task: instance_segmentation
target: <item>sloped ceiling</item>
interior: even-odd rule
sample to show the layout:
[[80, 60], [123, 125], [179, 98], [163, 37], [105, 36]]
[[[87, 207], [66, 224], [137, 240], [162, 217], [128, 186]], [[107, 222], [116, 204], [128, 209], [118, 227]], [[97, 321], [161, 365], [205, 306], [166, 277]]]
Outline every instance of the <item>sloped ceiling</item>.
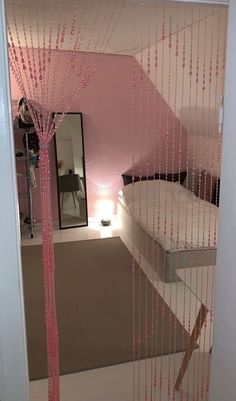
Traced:
[[[116, 0], [80, 0], [79, 11], [80, 35], [83, 39], [81, 42], [80, 50], [85, 51], [94, 51], [95, 48], [98, 53], [100, 48], [107, 53], [125, 55], [132, 55], [160, 40], [162, 35], [163, 7], [163, 1]], [[30, 32], [32, 32], [32, 39], [34, 47], [43, 47], [44, 36], [48, 39], [51, 24], [53, 24], [53, 29], [54, 41], [56, 40], [57, 28], [58, 22], [63, 21], [65, 17], [71, 22], [73, 17], [75, 0], [40, 0], [21, 0], [21, 9], [19, 9], [19, 1], [15, 0], [6, 0], [7, 12], [10, 26], [14, 27], [13, 9], [14, 10], [19, 38], [22, 48], [25, 45], [24, 26], [28, 42], [30, 42]], [[177, 29], [182, 30], [184, 26], [187, 26], [211, 15], [218, 10], [218, 6], [186, 4], [166, 1], [165, 12], [165, 25], [167, 36], [171, 24], [176, 21], [172, 28], [173, 34]], [[111, 35], [106, 47], [95, 46], [95, 43], [100, 34], [107, 28], [106, 25], [109, 24], [112, 13], [114, 13], [114, 26], [112, 30]], [[65, 35], [65, 41], [61, 50], [68, 50], [72, 49], [73, 44], [69, 35]], [[14, 43], [18, 43], [17, 34], [13, 32]], [[174, 17], [178, 14], [178, 18]]]

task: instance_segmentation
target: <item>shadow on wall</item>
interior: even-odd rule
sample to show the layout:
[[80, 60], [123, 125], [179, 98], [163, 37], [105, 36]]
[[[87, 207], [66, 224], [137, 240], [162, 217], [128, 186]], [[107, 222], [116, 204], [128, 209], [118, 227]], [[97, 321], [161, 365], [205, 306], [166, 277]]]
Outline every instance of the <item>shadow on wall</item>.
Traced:
[[[150, 119], [151, 134], [147, 132], [144, 128], [134, 147], [134, 164], [124, 173], [137, 176], [145, 176], [152, 175], [156, 173], [175, 173], [186, 170], [187, 138], [187, 132], [173, 112], [168, 108], [167, 104], [163, 104], [161, 108], [157, 108], [156, 114], [157, 126], [155, 131], [155, 125], [151, 118]], [[159, 100], [163, 103], [161, 96]]]
[[220, 175], [221, 150], [222, 144], [222, 138], [219, 132], [218, 119], [218, 109], [204, 107], [192, 106], [190, 108], [186, 107], [179, 111], [181, 122], [182, 120], [187, 132], [188, 151], [189, 161], [189, 168], [196, 168], [202, 170], [204, 169], [218, 176]]
[[188, 133], [193, 136], [216, 137], [218, 137], [218, 109], [205, 107], [200, 107], [197, 105], [192, 105], [194, 106], [184, 108], [179, 110], [178, 113], [183, 124]]

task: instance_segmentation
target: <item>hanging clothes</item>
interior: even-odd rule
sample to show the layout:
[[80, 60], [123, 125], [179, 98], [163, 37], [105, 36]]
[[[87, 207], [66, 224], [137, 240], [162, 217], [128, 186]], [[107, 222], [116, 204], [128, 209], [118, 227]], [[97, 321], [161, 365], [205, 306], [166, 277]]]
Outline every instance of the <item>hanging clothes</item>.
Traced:
[[[14, 120], [14, 129], [16, 129], [24, 133], [23, 138], [23, 142], [25, 150], [27, 148], [37, 154], [39, 153], [39, 139], [35, 129], [34, 123], [33, 122], [28, 108], [26, 99], [22, 97], [18, 103], [18, 112]], [[26, 137], [26, 133], [28, 136], [28, 143], [27, 145]]]

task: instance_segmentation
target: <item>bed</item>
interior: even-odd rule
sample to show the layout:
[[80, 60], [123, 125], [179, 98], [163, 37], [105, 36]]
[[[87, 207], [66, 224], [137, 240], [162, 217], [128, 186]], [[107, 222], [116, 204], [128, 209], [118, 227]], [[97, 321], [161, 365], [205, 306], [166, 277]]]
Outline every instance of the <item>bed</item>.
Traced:
[[166, 282], [179, 281], [178, 277], [175, 272], [178, 268], [193, 267], [207, 265], [214, 265], [216, 261], [217, 227], [218, 223], [218, 207], [208, 201], [201, 199], [179, 183], [162, 180], [147, 180], [136, 182], [125, 186], [119, 194], [118, 201], [118, 217], [121, 222], [124, 242], [130, 241], [152, 268], [160, 279]]

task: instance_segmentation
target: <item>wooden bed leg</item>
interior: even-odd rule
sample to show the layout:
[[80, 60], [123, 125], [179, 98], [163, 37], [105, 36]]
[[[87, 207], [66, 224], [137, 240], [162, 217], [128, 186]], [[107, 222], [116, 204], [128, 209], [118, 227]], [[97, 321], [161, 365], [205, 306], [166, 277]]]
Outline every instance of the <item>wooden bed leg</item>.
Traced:
[[194, 349], [194, 346], [196, 342], [197, 341], [206, 318], [208, 310], [207, 309], [202, 303], [195, 323], [195, 324], [191, 334], [189, 347], [186, 351], [181, 365], [177, 379], [175, 385], [175, 389], [178, 391], [182, 382], [184, 376], [187, 368]]

